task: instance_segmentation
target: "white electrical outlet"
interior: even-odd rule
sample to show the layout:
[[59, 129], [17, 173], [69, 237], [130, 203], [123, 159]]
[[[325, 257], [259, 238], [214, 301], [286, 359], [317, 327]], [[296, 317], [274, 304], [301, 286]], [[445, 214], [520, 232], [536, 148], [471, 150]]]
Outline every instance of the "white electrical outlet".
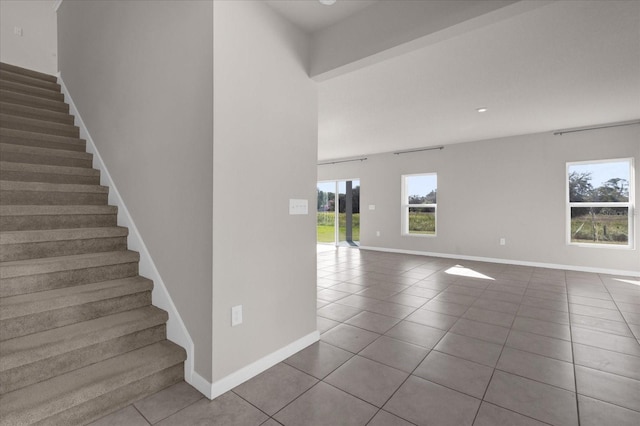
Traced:
[[380, 231], [376, 231], [376, 236], [379, 237], [380, 237], [380, 233], [381, 235]]
[[500, 245], [504, 246], [505, 244], [506, 246], [506, 239], [504, 238], [500, 238], [500, 242], [499, 240]]
[[238, 305], [231, 308], [231, 325], [234, 326], [242, 324], [243, 320], [242, 307], [242, 305]]
[[14, 35], [19, 36], [19, 37], [23, 36], [23, 31], [22, 27], [15, 26], [14, 29]]

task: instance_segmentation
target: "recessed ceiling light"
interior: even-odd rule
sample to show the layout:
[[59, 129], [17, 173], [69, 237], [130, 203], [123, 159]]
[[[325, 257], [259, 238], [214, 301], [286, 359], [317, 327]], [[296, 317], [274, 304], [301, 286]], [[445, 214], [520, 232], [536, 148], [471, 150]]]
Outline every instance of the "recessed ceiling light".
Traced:
[[482, 113], [488, 111], [488, 108], [484, 107], [479, 107], [481, 108], [477, 108], [477, 112]]
[[335, 2], [336, 4], [336, 0], [318, 0], [321, 4], [329, 6], [334, 4]]

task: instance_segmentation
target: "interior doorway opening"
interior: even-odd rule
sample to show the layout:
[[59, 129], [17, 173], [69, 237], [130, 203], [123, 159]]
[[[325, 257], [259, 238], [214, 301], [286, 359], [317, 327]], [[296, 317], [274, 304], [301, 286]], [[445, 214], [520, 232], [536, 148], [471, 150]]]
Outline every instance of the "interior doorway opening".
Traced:
[[322, 244], [328, 244], [338, 246], [348, 246], [355, 247], [359, 246], [360, 226], [360, 179], [349, 179], [347, 180], [323, 181], [317, 183], [317, 243]]

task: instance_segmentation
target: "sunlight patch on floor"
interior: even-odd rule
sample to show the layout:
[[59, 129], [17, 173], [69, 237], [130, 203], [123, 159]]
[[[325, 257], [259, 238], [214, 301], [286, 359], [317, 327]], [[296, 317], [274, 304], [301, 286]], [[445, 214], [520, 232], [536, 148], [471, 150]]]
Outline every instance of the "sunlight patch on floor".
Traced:
[[633, 280], [616, 278], [613, 280], [617, 281], [631, 284], [635, 285], [640, 286], [640, 280]]
[[460, 265], [456, 265], [444, 271], [448, 274], [472, 278], [476, 278], [490, 280], [496, 280], [493, 278], [488, 276], [469, 268]]

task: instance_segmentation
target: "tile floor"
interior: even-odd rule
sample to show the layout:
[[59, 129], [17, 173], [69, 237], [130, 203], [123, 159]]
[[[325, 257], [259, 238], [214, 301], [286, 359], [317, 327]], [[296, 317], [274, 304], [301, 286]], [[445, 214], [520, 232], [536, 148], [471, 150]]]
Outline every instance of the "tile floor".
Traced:
[[374, 252], [343, 248], [318, 251], [318, 325], [322, 340], [211, 402], [185, 383], [181, 383], [105, 417], [93, 425], [265, 425], [344, 426], [445, 425], [640, 425], [640, 279], [587, 273]]

